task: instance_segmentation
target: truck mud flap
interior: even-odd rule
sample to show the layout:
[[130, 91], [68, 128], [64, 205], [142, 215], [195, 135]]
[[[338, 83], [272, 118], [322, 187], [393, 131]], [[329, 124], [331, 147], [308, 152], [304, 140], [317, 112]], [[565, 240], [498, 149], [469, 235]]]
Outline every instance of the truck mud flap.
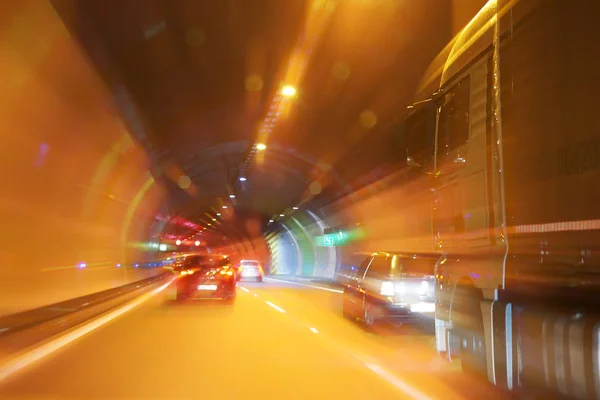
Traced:
[[498, 386], [511, 390], [514, 388], [514, 374], [515, 366], [513, 354], [516, 347], [513, 338], [513, 325], [512, 304], [507, 304], [496, 301], [492, 303], [492, 338], [493, 364], [492, 381]]

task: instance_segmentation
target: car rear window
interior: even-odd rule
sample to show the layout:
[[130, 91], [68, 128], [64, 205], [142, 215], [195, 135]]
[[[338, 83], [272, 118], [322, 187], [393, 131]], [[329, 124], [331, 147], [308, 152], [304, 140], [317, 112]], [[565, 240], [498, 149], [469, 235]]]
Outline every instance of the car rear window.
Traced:
[[430, 276], [434, 274], [435, 259], [427, 257], [416, 257], [418, 258], [406, 257], [406, 258], [397, 256], [396, 260], [392, 264], [392, 268], [391, 272], [392, 276], [401, 277], [399, 276], [407, 275]]
[[242, 260], [241, 265], [246, 266], [257, 266], [260, 264], [256, 261], [243, 261]]
[[184, 262], [184, 267], [199, 267], [203, 266], [208, 265], [209, 261], [209, 258], [205, 256], [190, 256], [192, 257], [187, 257]]

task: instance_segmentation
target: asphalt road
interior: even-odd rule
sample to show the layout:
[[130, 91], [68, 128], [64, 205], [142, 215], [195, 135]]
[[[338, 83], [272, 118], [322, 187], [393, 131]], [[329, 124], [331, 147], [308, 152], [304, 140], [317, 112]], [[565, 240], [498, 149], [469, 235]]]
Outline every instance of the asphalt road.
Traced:
[[418, 328], [383, 329], [373, 332], [341, 316], [341, 295], [334, 289], [325, 290], [269, 280], [264, 283], [240, 283], [236, 303], [230, 306], [202, 301], [179, 305], [171, 304], [161, 292], [143, 304], [31, 365], [0, 383], [0, 399], [329, 399], [407, 399], [493, 399], [502, 397], [484, 383], [471, 381], [460, 373], [460, 367], [440, 360], [434, 350], [432, 332]]

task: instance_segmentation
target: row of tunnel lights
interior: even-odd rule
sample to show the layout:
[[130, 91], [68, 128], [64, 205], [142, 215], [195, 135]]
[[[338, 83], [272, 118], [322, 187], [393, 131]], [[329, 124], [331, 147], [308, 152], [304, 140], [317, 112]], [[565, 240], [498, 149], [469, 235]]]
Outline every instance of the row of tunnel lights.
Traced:
[[[184, 242], [178, 238], [175, 242], [176, 245], [179, 246]], [[198, 240], [194, 241], [195, 246], [198, 246], [202, 243]], [[295, 206], [291, 208], [294, 210], [298, 210], [300, 208]], [[280, 215], [279, 213], [279, 217], [285, 217], [285, 214], [281, 213]], [[273, 218], [269, 220], [269, 223], [273, 223], [274, 219]], [[221, 207], [225, 209], [228, 208], [225, 204]], [[230, 195], [230, 198], [235, 198], [235, 195]], [[221, 213], [216, 213], [216, 216], [221, 216]], [[212, 221], [216, 221], [216, 218], [212, 218]], [[207, 226], [212, 226], [209, 222]], [[202, 231], [206, 230], [206, 228], [203, 228]]]
[[[295, 96], [296, 92], [296, 88], [289, 85], [285, 85], [281, 91], [281, 96], [288, 98]], [[257, 151], [263, 151], [267, 148], [266, 144], [258, 142], [260, 143], [255, 144], [254, 147]], [[275, 122], [276, 118], [270, 112], [267, 116], [267, 123], [271, 117], [271, 126], [273, 126]], [[237, 179], [241, 182], [245, 182], [248, 180], [245, 176], [241, 176]], [[236, 197], [234, 194], [230, 194], [228, 198], [233, 199]], [[177, 246], [181, 244], [181, 240], [178, 239], [176, 242]], [[222, 208], [227, 210], [228, 206], [224, 205], [223, 204]], [[199, 241], [196, 241], [194, 245], [199, 246]], [[270, 223], [274, 222], [274, 219], [270, 219], [269, 222]], [[293, 207], [294, 210], [298, 210], [298, 207]], [[284, 217], [284, 214], [279, 214], [280, 217]], [[216, 213], [217, 217], [221, 215], [220, 213]], [[213, 223], [217, 218], [212, 218]], [[206, 226], [212, 226], [209, 222]], [[203, 228], [202, 231], [206, 230], [206, 228]], [[276, 114], [279, 115], [279, 113]], [[270, 131], [270, 129], [267, 130]]]
[[[291, 86], [284, 86], [281, 92], [283, 96], [288, 97], [293, 97], [296, 93], [296, 89]], [[263, 151], [267, 148], [266, 144], [262, 143], [258, 143], [253, 147], [258, 151]], [[237, 179], [241, 182], [245, 182], [248, 180], [245, 176], [241, 176]], [[235, 194], [230, 194], [228, 198], [232, 199], [236, 198]], [[180, 246], [182, 242], [179, 238], [176, 242], [176, 245]], [[200, 241], [196, 240], [194, 244], [199, 247]], [[222, 209], [226, 209], [229, 207], [226, 205], [222, 205]], [[217, 221], [216, 218], [212, 218], [213, 223]], [[270, 219], [269, 222], [270, 223], [274, 222], [274, 219]], [[216, 216], [221, 216], [221, 213], [216, 213]], [[212, 223], [207, 223], [207, 226], [212, 226]], [[298, 210], [298, 207], [293, 207], [294, 210]], [[284, 217], [284, 214], [279, 214], [280, 217]], [[206, 230], [206, 227], [201, 230], [203, 231]]]
[[[281, 213], [280, 215], [279, 213], [279, 217], [285, 217], [285, 214]], [[274, 221], [273, 217], [272, 219], [269, 220], [269, 223], [273, 223]], [[295, 206], [296, 207], [291, 208], [294, 210], [298, 210], [299, 208]]]
[[[284, 85], [273, 100], [259, 130], [259, 142], [253, 146], [254, 150], [259, 151], [264, 151], [266, 148], [266, 144], [262, 142], [263, 139], [267, 139], [276, 125], [280, 116], [283, 111], [288, 100], [295, 96], [298, 90], [292, 85]], [[244, 171], [247, 171], [250, 167], [254, 160], [255, 152], [250, 152], [244, 164]], [[243, 182], [247, 179], [243, 176], [238, 179]]]

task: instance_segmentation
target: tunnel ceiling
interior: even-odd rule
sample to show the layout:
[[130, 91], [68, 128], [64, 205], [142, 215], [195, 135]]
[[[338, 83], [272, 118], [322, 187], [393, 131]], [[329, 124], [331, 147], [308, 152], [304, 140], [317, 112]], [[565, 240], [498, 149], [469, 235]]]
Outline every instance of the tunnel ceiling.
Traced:
[[[422, 0], [419, 4], [389, 0], [357, 1], [247, 0], [54, 0], [53, 4], [83, 46], [110, 87], [124, 86], [140, 110], [147, 128], [147, 140], [156, 151], [154, 170], [162, 176], [170, 194], [167, 211], [200, 223], [207, 212], [216, 212], [224, 203], [267, 218], [299, 204], [308, 205], [317, 192], [308, 189], [311, 182], [317, 181], [332, 194], [395, 152], [387, 138], [390, 125], [403, 113], [404, 105], [409, 103], [420, 73], [449, 37], [450, 26], [447, 16], [450, 0]], [[297, 86], [297, 95], [289, 101], [284, 114], [273, 126], [266, 141], [267, 151], [253, 154], [252, 147], [261, 136], [262, 124], [270, 115], [282, 84]], [[190, 187], [182, 190], [177, 174], [184, 174], [191, 179]], [[246, 182], [239, 182], [240, 175], [248, 178]]]

